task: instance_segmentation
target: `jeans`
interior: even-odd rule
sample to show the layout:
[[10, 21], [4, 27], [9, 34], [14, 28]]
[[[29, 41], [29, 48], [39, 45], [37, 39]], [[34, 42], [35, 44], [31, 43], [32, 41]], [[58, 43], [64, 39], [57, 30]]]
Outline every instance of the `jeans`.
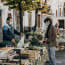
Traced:
[[50, 65], [56, 65], [56, 60], [55, 55], [56, 47], [51, 47], [47, 46], [49, 59]]

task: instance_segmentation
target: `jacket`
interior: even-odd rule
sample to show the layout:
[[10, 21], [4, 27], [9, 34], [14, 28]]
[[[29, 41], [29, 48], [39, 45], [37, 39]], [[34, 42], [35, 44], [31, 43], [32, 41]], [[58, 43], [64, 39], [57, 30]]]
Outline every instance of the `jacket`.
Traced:
[[3, 41], [10, 41], [15, 38], [15, 34], [20, 35], [20, 33], [11, 26], [7, 24], [8, 25], [4, 25], [3, 28]]
[[50, 47], [55, 47], [56, 45], [56, 30], [54, 26], [51, 26], [49, 31], [48, 34], [48, 40]]

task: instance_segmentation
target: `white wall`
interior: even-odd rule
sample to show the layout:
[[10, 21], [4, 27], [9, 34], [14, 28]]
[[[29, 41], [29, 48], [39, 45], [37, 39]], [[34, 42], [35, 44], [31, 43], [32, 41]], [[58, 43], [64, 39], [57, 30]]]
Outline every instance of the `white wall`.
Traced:
[[[47, 3], [51, 6], [51, 11], [54, 17], [54, 20], [56, 20], [56, 22], [57, 24], [59, 19], [63, 20], [61, 19], [65, 20], [64, 13], [64, 9], [63, 11], [64, 5], [65, 0], [51, 0]], [[60, 14], [60, 7], [61, 9], [61, 17]], [[56, 9], [57, 11], [57, 17], [56, 14]], [[55, 22], [54, 22], [54, 23], [55, 23]]]
[[26, 10], [24, 13], [23, 19], [23, 23], [24, 27], [28, 27], [29, 26], [28, 19], [28, 12]]
[[[24, 13], [23, 21], [24, 27], [29, 27], [29, 23], [28, 12], [26, 10]], [[35, 24], [35, 11], [32, 11], [31, 16], [31, 22], [30, 20], [31, 24], [31, 26], [32, 28]]]
[[31, 24], [32, 28], [35, 24], [35, 11], [32, 11], [31, 23], [32, 25]]
[[9, 11], [8, 8], [8, 6], [2, 5], [4, 4], [0, 2], [0, 8], [2, 11], [2, 26], [6, 24], [6, 20], [9, 12], [10, 13], [12, 14], [12, 19], [13, 17], [13, 10]]
[[65, 0], [50, 0], [50, 2], [48, 3], [51, 7], [52, 12], [56, 18], [56, 9], [57, 11], [57, 12], [59, 18], [60, 9], [61, 7], [61, 14], [62, 12], [61, 16], [63, 16], [63, 8]]
[[7, 22], [5, 21], [7, 16], [6, 14], [7, 12], [7, 7], [4, 7], [2, 3], [0, 3], [0, 8], [2, 11], [2, 26]]

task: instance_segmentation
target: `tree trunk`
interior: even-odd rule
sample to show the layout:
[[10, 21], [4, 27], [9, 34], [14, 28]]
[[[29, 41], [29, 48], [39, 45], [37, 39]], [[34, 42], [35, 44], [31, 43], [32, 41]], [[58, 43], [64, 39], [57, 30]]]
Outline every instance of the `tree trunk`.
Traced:
[[37, 17], [38, 9], [36, 9], [35, 16], [35, 21], [34, 32], [36, 30], [37, 24]]
[[[21, 3], [20, 1], [18, 5], [19, 5], [19, 10], [20, 22], [20, 32], [24, 33], [23, 32], [23, 13]], [[20, 58], [19, 56], [19, 65], [21, 65], [21, 54], [19, 54]], [[21, 52], [20, 51], [20, 53], [21, 53]]]
[[20, 22], [20, 32], [24, 33], [23, 32], [23, 13], [21, 3], [20, 1], [19, 6], [19, 10]]

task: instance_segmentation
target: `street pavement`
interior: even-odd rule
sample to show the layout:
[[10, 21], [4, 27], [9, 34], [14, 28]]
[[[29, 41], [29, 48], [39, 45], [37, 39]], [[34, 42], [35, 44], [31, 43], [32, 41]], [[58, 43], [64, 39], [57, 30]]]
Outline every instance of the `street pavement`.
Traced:
[[[65, 50], [58, 50], [60, 51], [56, 51], [56, 65], [65, 65]], [[48, 63], [44, 65], [50, 65]]]
[[59, 50], [61, 51], [57, 51], [56, 54], [56, 62], [57, 64], [55, 65], [65, 65], [65, 50]]

